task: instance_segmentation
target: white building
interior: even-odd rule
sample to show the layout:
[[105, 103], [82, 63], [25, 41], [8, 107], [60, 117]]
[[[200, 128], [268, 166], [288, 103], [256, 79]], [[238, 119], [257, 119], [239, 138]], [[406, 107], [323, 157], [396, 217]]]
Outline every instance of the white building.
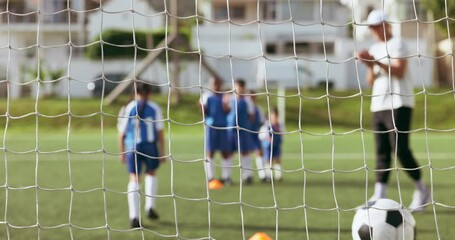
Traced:
[[[199, 14], [205, 18], [200, 18], [198, 27], [194, 26], [191, 43], [194, 49], [200, 48], [209, 64], [229, 83], [240, 77], [248, 81], [250, 87], [263, 87], [266, 79], [268, 86], [279, 85], [290, 88], [324, 86], [328, 83], [336, 89], [356, 88], [365, 86], [363, 65], [356, 66], [354, 59], [355, 52], [370, 46], [366, 27], [361, 25], [371, 8], [381, 8], [375, 0], [290, 0], [290, 7], [287, 0], [229, 0], [229, 15], [225, 0], [198, 0]], [[6, 78], [10, 81], [10, 97], [35, 96], [38, 84], [33, 73], [37, 71], [37, 63], [39, 58], [44, 70], [63, 70], [62, 78], [52, 84], [43, 84], [39, 93], [46, 93], [53, 84], [59, 94], [64, 97], [69, 93], [75, 97], [88, 97], [92, 94], [87, 89], [87, 83], [105, 74], [127, 75], [142, 59], [91, 60], [84, 58], [84, 51], [102, 31], [111, 29], [136, 30], [164, 29], [165, 9], [163, 0], [103, 0], [101, 4], [85, 0], [49, 0], [43, 1], [9, 0], [9, 9], [0, 9], [0, 62], [0, 96], [6, 96]], [[394, 24], [394, 33], [399, 34], [409, 40], [411, 50], [414, 55], [428, 55], [432, 51], [431, 40], [421, 36], [431, 36], [424, 24], [419, 24], [415, 21], [413, 1], [386, 1], [385, 9], [401, 24]], [[199, 91], [198, 85], [205, 82], [210, 75], [205, 71], [199, 73], [198, 61], [182, 60], [181, 65], [180, 86], [189, 91]], [[417, 86], [431, 85], [433, 64], [429, 59], [412, 57], [410, 62]], [[168, 83], [170, 76], [164, 63], [157, 61], [150, 66], [141, 77], [164, 85]], [[179, 2], [178, 14], [181, 21], [191, 21], [191, 16], [196, 14], [193, 1]], [[419, 19], [425, 17], [419, 7], [419, 1], [415, 1]], [[0, 7], [5, 8], [7, 0], [0, 0]], [[356, 7], [351, 10], [351, 2]]]
[[[37, 67], [37, 60], [41, 58], [42, 69], [64, 69], [68, 68], [70, 40], [72, 44], [81, 44], [84, 40], [84, 26], [85, 12], [66, 11], [68, 1], [64, 0], [42, 1], [14, 0], [0, 0], [1, 13], [0, 18], [0, 52], [2, 56], [0, 59], [0, 77], [3, 81], [0, 87], [0, 95], [6, 96], [6, 78], [10, 83], [10, 97], [17, 97], [23, 95], [29, 95], [38, 85], [34, 78]], [[85, 9], [85, 1], [81, 0], [69, 1], [69, 7], [77, 11]], [[76, 55], [80, 52], [78, 48], [73, 48], [73, 54]], [[8, 9], [4, 8], [8, 5]]]
[[[365, 68], [359, 65], [359, 75], [354, 60], [355, 52], [370, 46], [371, 41], [365, 33], [369, 30], [362, 23], [371, 9], [379, 8], [381, 1], [354, 1], [354, 9], [343, 2], [352, 3], [352, 0], [341, 1], [337, 0], [291, 0], [289, 6], [288, 1], [274, 0], [229, 0], [229, 14], [225, 0], [205, 0], [200, 3], [204, 16], [208, 20], [195, 31], [193, 43], [199, 43], [201, 49], [227, 82], [237, 78], [243, 78], [259, 87], [264, 86], [264, 80], [273, 85], [279, 84], [285, 87], [317, 87], [328, 83], [336, 89], [356, 88], [367, 85], [363, 79]], [[431, 49], [422, 33], [427, 29], [421, 28], [419, 42], [416, 37], [416, 27], [410, 28], [416, 21], [402, 24], [394, 24], [394, 32], [408, 39], [413, 53], [427, 54]], [[402, 23], [413, 10], [413, 1], [387, 1], [386, 9], [390, 9], [390, 16], [396, 16]], [[417, 59], [413, 58], [410, 62], [412, 68], [423, 70], [413, 72], [416, 76], [416, 86], [429, 85], [431, 81], [432, 64], [421, 60], [422, 68], [419, 67]], [[354, 17], [356, 26], [351, 25]], [[418, 12], [421, 12], [417, 1]]]

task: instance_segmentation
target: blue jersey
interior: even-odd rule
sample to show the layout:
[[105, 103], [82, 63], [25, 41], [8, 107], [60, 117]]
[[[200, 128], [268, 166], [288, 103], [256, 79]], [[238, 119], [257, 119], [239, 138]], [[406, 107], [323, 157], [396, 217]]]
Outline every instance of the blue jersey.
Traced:
[[230, 102], [230, 112], [227, 119], [228, 121], [228, 126], [232, 127], [237, 126], [247, 129], [251, 129], [252, 123], [250, 120], [250, 114], [254, 114], [254, 106], [249, 98], [243, 97], [235, 97], [237, 98], [232, 98]]
[[258, 132], [259, 130], [265, 121], [265, 118], [262, 110], [258, 105], [254, 106], [254, 120], [252, 124], [251, 130]]
[[[125, 146], [126, 150], [130, 150], [134, 149], [136, 145], [143, 144], [156, 144], [158, 131], [163, 130], [162, 113], [160, 107], [151, 101], [131, 101], [125, 108], [119, 119], [118, 128], [119, 131], [125, 134]], [[140, 119], [136, 117], [138, 115]]]
[[273, 147], [278, 147], [281, 145], [283, 141], [283, 137], [282, 133], [284, 129], [282, 125], [280, 124], [274, 124], [270, 125], [268, 121], [261, 127], [259, 137], [262, 142], [262, 145], [266, 147], [269, 146], [273, 145]]
[[204, 108], [205, 113], [206, 123], [208, 126], [221, 127], [226, 127], [227, 125], [227, 114], [224, 109], [223, 106], [223, 94], [209, 93], [203, 95], [202, 99], [202, 103]]

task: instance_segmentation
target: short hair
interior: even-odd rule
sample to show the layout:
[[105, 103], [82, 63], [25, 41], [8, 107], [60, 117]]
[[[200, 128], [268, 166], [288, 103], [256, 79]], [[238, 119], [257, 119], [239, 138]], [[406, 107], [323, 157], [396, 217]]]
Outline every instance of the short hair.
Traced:
[[220, 79], [216, 77], [211, 77], [209, 80], [209, 84], [215, 84], [221, 86], [223, 85], [223, 81]]
[[237, 79], [235, 82], [235, 84], [239, 85], [241, 87], [245, 87], [246, 85], [246, 84], [245, 80], [241, 79]]
[[277, 107], [273, 107], [271, 110], [271, 114], [272, 113], [278, 116], [279, 114], [278, 108]]
[[151, 93], [151, 86], [148, 84], [140, 82], [137, 82], [136, 85], [136, 93], [142, 96], [145, 96]]

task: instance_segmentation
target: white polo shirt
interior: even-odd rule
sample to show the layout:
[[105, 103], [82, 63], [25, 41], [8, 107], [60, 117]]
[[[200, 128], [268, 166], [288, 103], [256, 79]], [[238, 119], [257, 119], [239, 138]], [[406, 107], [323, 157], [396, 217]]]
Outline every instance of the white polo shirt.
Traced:
[[[370, 109], [373, 112], [395, 109], [402, 107], [413, 107], [415, 103], [412, 80], [409, 73], [409, 68], [407, 68], [402, 79], [399, 79], [395, 76], [389, 75], [388, 71], [380, 68], [379, 66], [375, 65], [373, 70], [375, 74], [376, 78], [373, 84], [372, 93], [372, 99]], [[389, 66], [389, 60], [392, 64], [398, 58], [402, 58], [408, 56], [408, 50], [405, 41], [400, 38], [393, 38], [385, 42], [378, 42], [371, 46], [368, 53], [373, 56], [378, 61]]]

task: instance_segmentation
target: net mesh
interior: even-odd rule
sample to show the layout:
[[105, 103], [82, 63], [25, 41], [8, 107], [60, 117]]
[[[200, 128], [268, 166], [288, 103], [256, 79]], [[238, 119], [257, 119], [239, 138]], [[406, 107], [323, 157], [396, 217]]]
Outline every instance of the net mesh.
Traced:
[[[18, 1], [4, 0], [0, 2], [2, 71], [2, 141], [1, 198], [0, 236], [5, 239], [45, 239], [58, 236], [64, 239], [100, 239], [121, 239], [129, 236], [134, 239], [165, 238], [200, 239], [247, 239], [255, 232], [265, 231], [275, 239], [284, 238], [350, 238], [350, 223], [356, 208], [371, 196], [375, 173], [371, 135], [369, 105], [372, 95], [364, 80], [365, 68], [354, 54], [372, 43], [359, 37], [369, 28], [360, 19], [363, 9], [355, 7], [359, 1], [347, 1], [346, 6], [337, 1], [258, 0], [254, 1], [221, 0], [217, 1], [75, 1]], [[235, 186], [218, 191], [209, 190], [203, 164], [208, 157], [203, 148], [205, 117], [201, 112], [195, 120], [179, 115], [180, 108], [172, 103], [177, 93], [200, 96], [212, 90], [206, 85], [210, 74], [220, 74], [225, 81], [224, 93], [235, 93], [234, 82], [239, 77], [247, 78], [248, 87], [255, 88], [256, 82], [261, 86], [255, 95], [260, 101], [267, 116], [275, 105], [281, 106], [281, 118], [286, 117], [286, 130], [280, 133], [284, 138], [283, 183], [272, 179], [271, 184], [247, 186], [242, 182], [242, 171], [259, 169], [243, 169], [237, 153], [233, 167]], [[418, 217], [418, 224], [431, 223], [423, 228], [429, 238], [446, 238], [450, 236], [449, 225], [441, 223], [454, 207], [447, 179], [453, 174], [454, 166], [446, 160], [451, 158], [450, 136], [455, 130], [454, 126], [433, 126], [428, 123], [439, 117], [426, 114], [435, 99], [445, 99], [447, 104], [453, 104], [455, 88], [452, 49], [437, 56], [432, 53], [433, 43], [424, 37], [437, 22], [446, 21], [448, 33], [452, 18], [447, 14], [441, 19], [429, 19], [421, 13], [421, 1], [411, 0], [403, 4], [408, 14], [389, 22], [403, 34], [408, 34], [413, 50], [406, 58], [412, 65], [417, 101], [417, 125], [408, 132], [418, 134], [419, 149], [415, 149], [433, 200], [429, 203], [426, 215]], [[117, 167], [116, 134], [112, 123], [117, 119], [117, 108], [104, 105], [110, 84], [127, 86], [135, 82], [148, 82], [144, 76], [156, 77], [154, 85], [161, 88], [166, 101], [159, 103], [164, 111], [167, 155], [168, 161], [160, 172], [160, 192], [156, 197], [163, 220], [155, 226], [144, 224], [138, 229], [129, 229], [126, 211], [126, 178], [119, 181], [122, 167]], [[390, 190], [394, 199], [406, 207], [413, 191], [394, 149]], [[431, 91], [431, 66], [438, 60], [449, 61], [449, 89]], [[129, 31], [133, 36], [126, 43], [110, 42], [105, 31], [130, 21]], [[98, 111], [87, 112], [80, 97], [88, 94], [87, 83], [100, 90]], [[65, 97], [63, 113], [40, 107], [42, 102], [49, 104], [55, 96]], [[142, 42], [141, 33], [148, 28], [161, 29], [164, 41], [145, 37], [149, 44]], [[172, 28], [177, 26], [193, 30], [187, 46]], [[127, 62], [116, 63], [110, 53], [130, 50]], [[98, 46], [98, 60], [86, 60], [83, 55]], [[127, 71], [119, 81], [107, 73], [119, 69]], [[96, 122], [96, 131], [79, 128], [83, 122]], [[34, 106], [25, 105], [20, 98], [29, 94], [34, 100]], [[347, 117], [359, 119], [355, 125], [344, 124]], [[387, 10], [394, 7], [383, 1], [377, 7]], [[339, 108], [340, 103], [350, 101], [350, 109]], [[185, 67], [174, 66], [176, 59], [183, 59]], [[63, 122], [66, 127], [62, 130], [51, 126]], [[219, 161], [214, 161], [218, 172], [223, 167]], [[446, 116], [441, 112], [442, 118], [453, 117], [453, 110]], [[340, 13], [348, 13], [350, 18], [339, 17]], [[347, 91], [338, 91], [332, 87], [351, 89]], [[177, 134], [188, 130], [192, 136]], [[101, 70], [101, 75], [97, 76], [92, 69]], [[141, 214], [141, 221], [145, 223], [145, 215]], [[142, 199], [146, 195], [139, 189]]]

